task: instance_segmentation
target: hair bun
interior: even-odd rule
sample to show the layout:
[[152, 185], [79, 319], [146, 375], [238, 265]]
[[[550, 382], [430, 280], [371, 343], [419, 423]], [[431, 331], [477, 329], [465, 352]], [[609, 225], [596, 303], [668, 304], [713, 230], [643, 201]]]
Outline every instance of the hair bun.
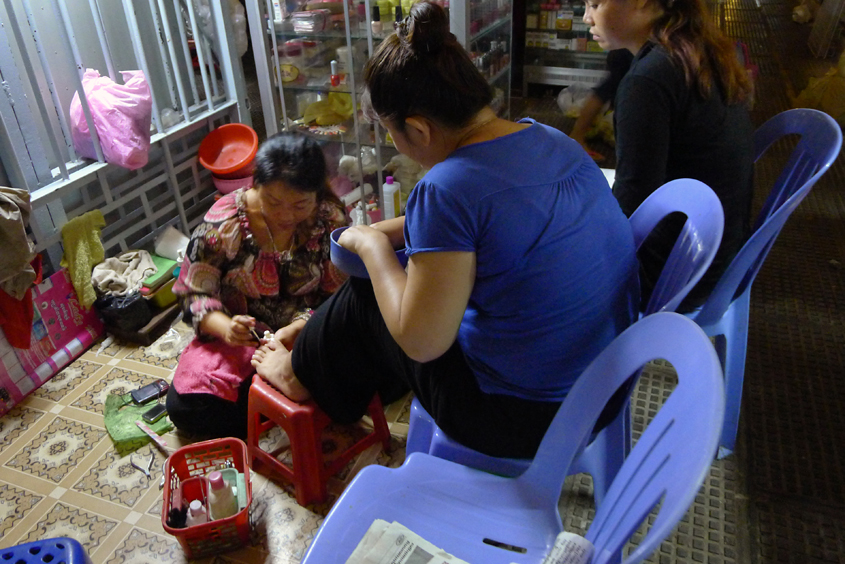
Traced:
[[415, 52], [429, 53], [438, 51], [448, 41], [455, 39], [449, 30], [449, 23], [447, 14], [441, 6], [430, 2], [417, 2], [411, 7], [409, 16], [399, 25], [398, 34], [404, 41], [408, 43]]

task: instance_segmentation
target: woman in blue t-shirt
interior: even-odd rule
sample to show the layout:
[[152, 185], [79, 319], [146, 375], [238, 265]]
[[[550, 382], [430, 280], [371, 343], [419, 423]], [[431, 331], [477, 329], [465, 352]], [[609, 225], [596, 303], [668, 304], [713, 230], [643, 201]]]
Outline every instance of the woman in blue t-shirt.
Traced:
[[[636, 318], [638, 306], [637, 264], [631, 230], [599, 168], [576, 142], [557, 130], [527, 119], [516, 123], [498, 117], [490, 107], [492, 89], [448, 29], [448, 17], [439, 5], [417, 2], [397, 30], [380, 45], [365, 69], [365, 110], [389, 131], [399, 151], [431, 169], [410, 194], [404, 217], [346, 230], [338, 243], [360, 255], [372, 279], [351, 279], [315, 312], [289, 353], [272, 342], [259, 350], [254, 360], [258, 373], [280, 383], [282, 391], [298, 401], [310, 397], [337, 422], [351, 422], [362, 417], [375, 391], [388, 403], [410, 389], [445, 432], [464, 445], [494, 456], [532, 457], [565, 394], [592, 359]], [[407, 272], [399, 263], [393, 250], [406, 246], [409, 257]]]

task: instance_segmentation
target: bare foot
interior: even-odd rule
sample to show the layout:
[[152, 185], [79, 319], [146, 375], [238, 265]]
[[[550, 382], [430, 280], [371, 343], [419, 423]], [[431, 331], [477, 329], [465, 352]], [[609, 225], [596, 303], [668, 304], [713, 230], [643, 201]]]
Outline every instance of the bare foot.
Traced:
[[257, 349], [254, 354], [251, 363], [257, 373], [293, 401], [300, 402], [310, 399], [310, 394], [294, 375], [291, 360], [291, 353], [282, 344], [275, 340], [270, 340]]

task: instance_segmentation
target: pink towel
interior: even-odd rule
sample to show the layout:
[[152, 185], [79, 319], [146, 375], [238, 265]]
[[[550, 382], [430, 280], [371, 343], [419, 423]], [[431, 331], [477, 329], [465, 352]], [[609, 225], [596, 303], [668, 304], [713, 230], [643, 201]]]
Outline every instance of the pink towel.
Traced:
[[233, 347], [220, 340], [204, 341], [194, 338], [182, 353], [173, 378], [173, 384], [178, 394], [195, 393], [211, 394], [234, 403], [238, 398], [238, 388], [245, 378], [251, 378], [255, 371], [250, 363], [252, 356], [256, 349], [252, 347]]

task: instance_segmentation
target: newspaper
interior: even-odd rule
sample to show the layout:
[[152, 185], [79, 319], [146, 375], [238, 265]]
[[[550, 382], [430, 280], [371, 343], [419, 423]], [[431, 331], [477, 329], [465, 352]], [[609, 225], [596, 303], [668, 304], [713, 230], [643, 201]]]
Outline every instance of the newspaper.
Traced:
[[576, 534], [567, 532], [560, 532], [557, 537], [554, 545], [550, 553], [543, 562], [543, 564], [589, 564], [592, 558], [594, 551], [594, 547], [590, 541]]
[[470, 564], [443, 551], [402, 525], [397, 522], [388, 523], [383, 520], [377, 519], [372, 524], [356, 548], [347, 560], [345, 564]]

